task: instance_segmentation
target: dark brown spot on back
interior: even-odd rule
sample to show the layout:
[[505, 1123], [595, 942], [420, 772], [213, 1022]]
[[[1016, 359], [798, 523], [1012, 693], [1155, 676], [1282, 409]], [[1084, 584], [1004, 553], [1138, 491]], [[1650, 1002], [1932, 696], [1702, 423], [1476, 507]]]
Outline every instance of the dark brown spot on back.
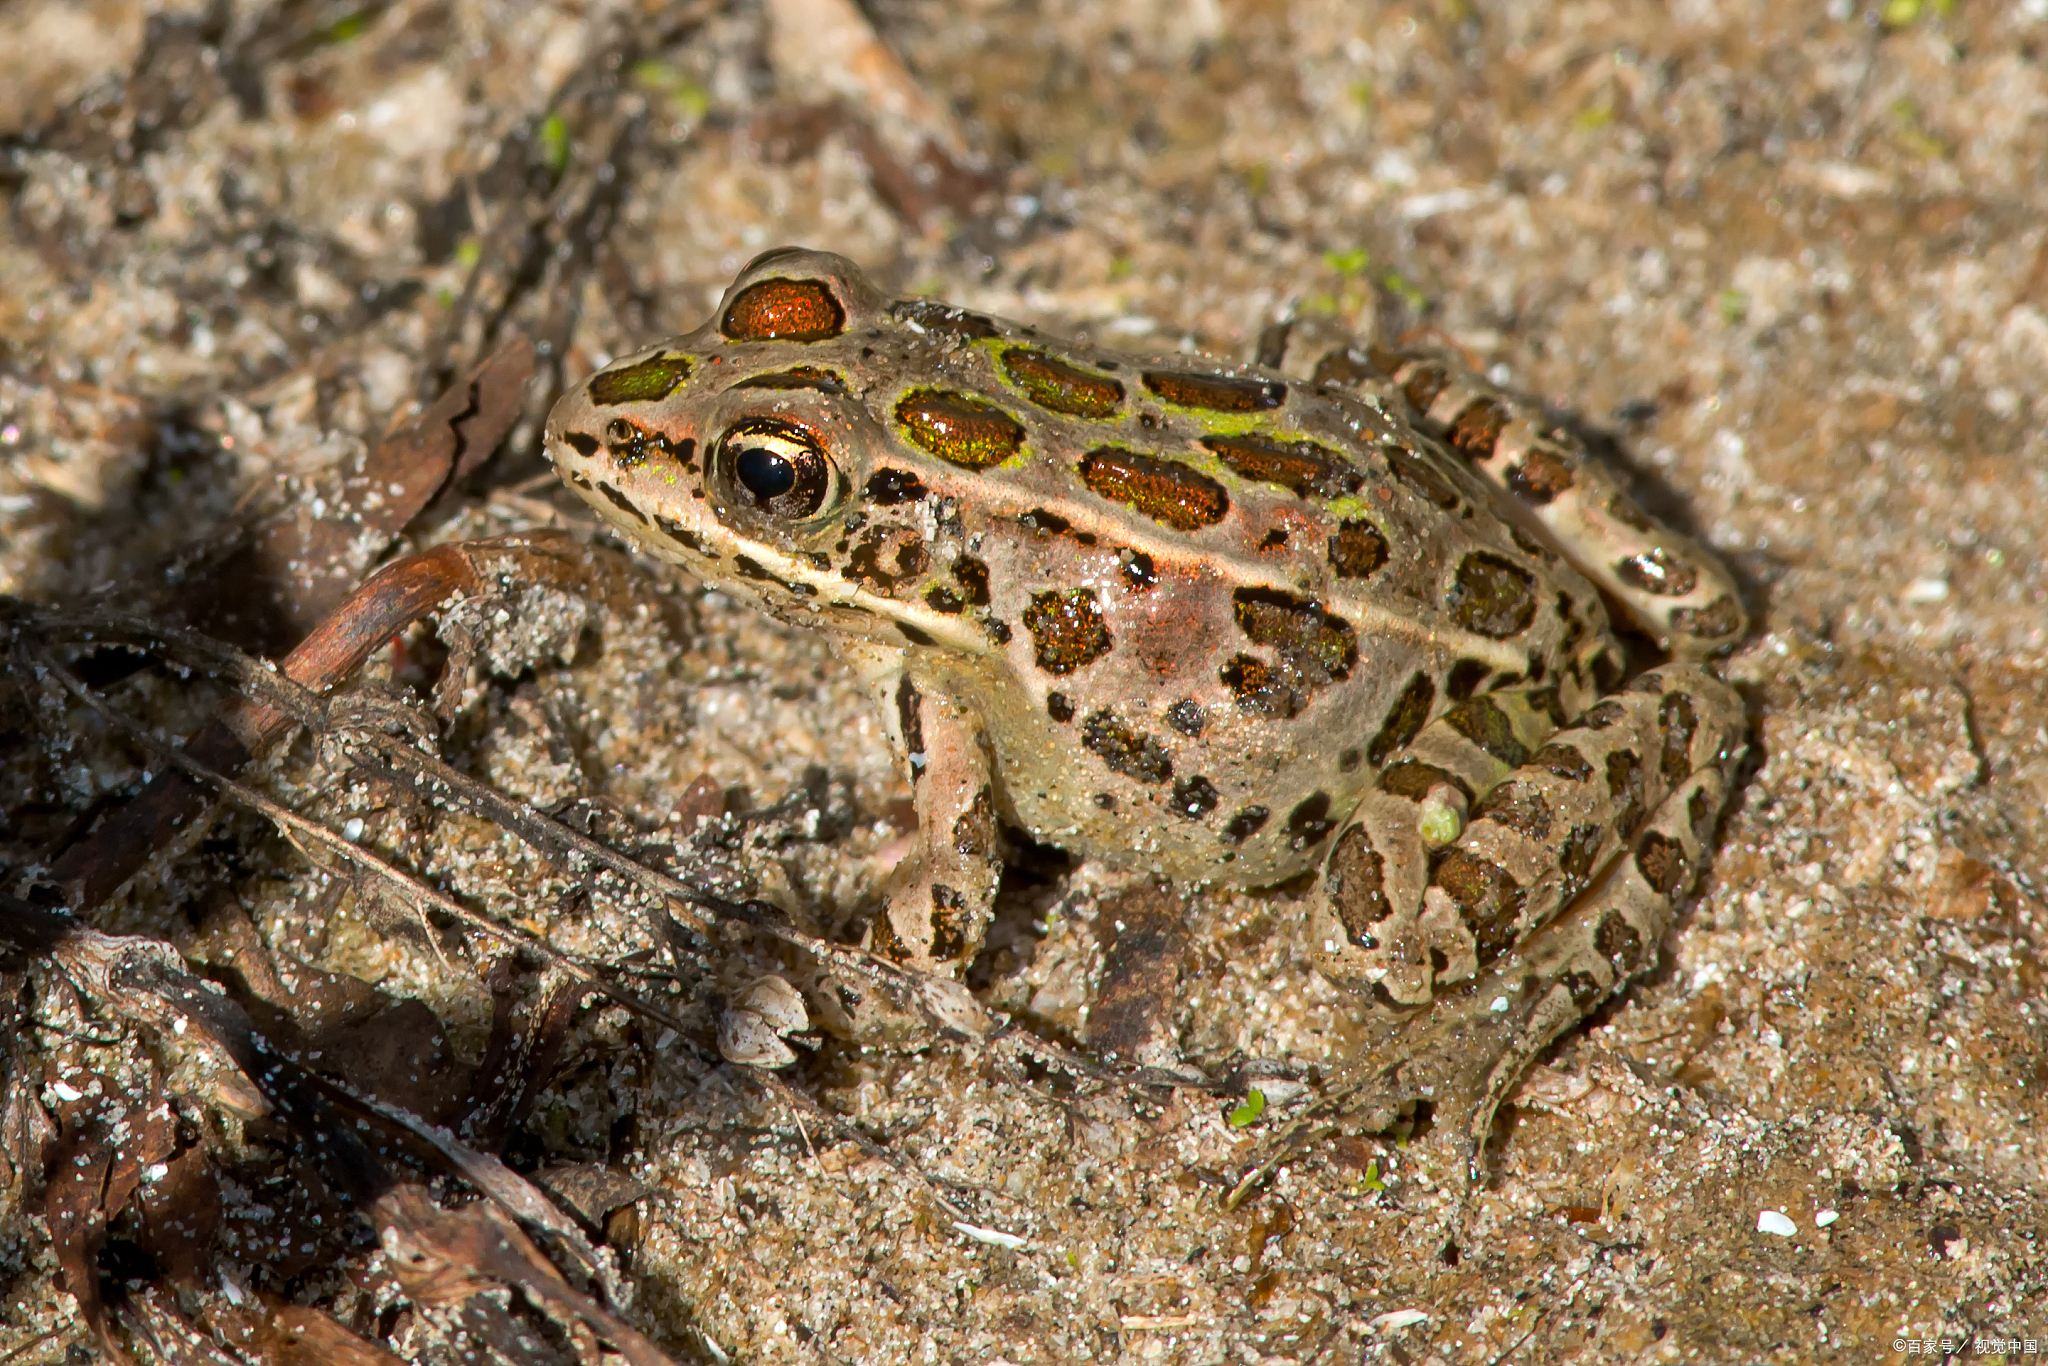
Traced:
[[1589, 884], [1591, 871], [1606, 833], [1599, 824], [1582, 824], [1574, 827], [1567, 836], [1559, 855], [1558, 866], [1563, 875], [1559, 904], [1568, 905]]
[[1552, 813], [1548, 803], [1539, 789], [1511, 778], [1489, 790], [1471, 811], [1473, 819], [1488, 819], [1535, 841], [1547, 840], [1551, 831]]
[[1656, 524], [1642, 508], [1626, 495], [1618, 491], [1610, 495], [1607, 504], [1607, 512], [1616, 521], [1638, 532], [1653, 534], [1659, 530]]
[[[1042, 507], [1033, 509], [1019, 516], [1017, 520], [1020, 527], [1044, 537], [1061, 534], [1071, 530], [1071, 523], [1065, 518]], [[1095, 539], [1091, 534], [1081, 538], [1084, 544], [1092, 544]]]
[[1347, 388], [1386, 377], [1387, 372], [1374, 365], [1368, 353], [1362, 354], [1351, 347], [1340, 347], [1327, 352], [1317, 363], [1311, 377], [1312, 385], [1331, 385]]
[[1572, 486], [1573, 476], [1571, 466], [1560, 453], [1543, 446], [1535, 446], [1526, 452], [1521, 461], [1507, 469], [1505, 482], [1511, 492], [1526, 503], [1538, 507], [1547, 505]]
[[1654, 890], [1668, 897], [1686, 881], [1688, 874], [1687, 860], [1682, 844], [1654, 830], [1645, 835], [1638, 845], [1635, 857], [1636, 867], [1644, 879]]
[[1479, 551], [1467, 555], [1461, 562], [1445, 598], [1454, 620], [1462, 627], [1489, 638], [1504, 639], [1526, 630], [1534, 619], [1537, 603], [1534, 576], [1517, 564], [1489, 552]]
[[1594, 944], [1597, 952], [1609, 960], [1618, 974], [1625, 975], [1635, 968], [1642, 946], [1641, 936], [1618, 911], [1609, 910], [1595, 929]]
[[1154, 560], [1146, 553], [1126, 549], [1119, 554], [1119, 567], [1128, 590], [1134, 592], [1148, 591], [1158, 584], [1159, 579]]
[[1191, 698], [1184, 698], [1170, 705], [1166, 713], [1167, 722], [1174, 730], [1191, 737], [1199, 737], [1205, 728], [1207, 719], [1202, 707]]
[[1219, 523], [1229, 510], [1228, 494], [1218, 482], [1184, 465], [1127, 450], [1103, 447], [1086, 454], [1077, 467], [1083, 481], [1096, 495], [1131, 507], [1164, 524], [1185, 532]]
[[1233, 592], [1234, 616], [1241, 630], [1255, 643], [1278, 649], [1284, 662], [1300, 673], [1310, 685], [1346, 679], [1357, 657], [1356, 632], [1348, 622], [1322, 609], [1318, 603], [1274, 589], [1242, 588]]
[[959, 594], [941, 584], [935, 584], [927, 588], [925, 595], [926, 602], [934, 611], [949, 615], [955, 615], [963, 610], [965, 603]]
[[1345, 830], [1331, 852], [1325, 872], [1325, 891], [1351, 943], [1368, 950], [1379, 948], [1379, 940], [1373, 932], [1394, 910], [1384, 891], [1384, 865], [1380, 854], [1372, 847], [1364, 827], [1353, 825]]
[[1357, 491], [1364, 479], [1338, 452], [1310, 440], [1284, 441], [1249, 433], [1238, 435], [1203, 437], [1200, 442], [1242, 478], [1281, 486], [1301, 497], [1334, 498]]
[[952, 575], [967, 593], [967, 600], [970, 605], [984, 608], [990, 605], [990, 578], [987, 564], [975, 557], [962, 554], [956, 557], [952, 566]]
[[1148, 784], [1163, 784], [1173, 776], [1169, 753], [1156, 738], [1135, 730], [1106, 708], [1091, 714], [1083, 723], [1082, 746], [1098, 756], [1112, 771]]
[[1038, 666], [1055, 676], [1068, 674], [1106, 655], [1112, 647], [1111, 636], [1092, 590], [1079, 588], [1034, 593], [1021, 618], [1033, 638]]
[[812, 279], [769, 279], [748, 286], [732, 301], [721, 323], [722, 334], [735, 341], [783, 340], [803, 342], [825, 340], [842, 334], [846, 321], [845, 309], [824, 281]]
[[1426, 673], [1419, 671], [1413, 674], [1389, 710], [1366, 752], [1367, 762], [1375, 769], [1380, 768], [1392, 753], [1411, 742], [1426, 723], [1435, 700], [1435, 685]]
[[1064, 693], [1053, 691], [1048, 694], [1046, 704], [1048, 716], [1054, 721], [1063, 724], [1070, 722], [1075, 714], [1075, 709], [1072, 702]]
[[1450, 444], [1471, 460], [1480, 462], [1492, 457], [1500, 434], [1509, 420], [1508, 409], [1498, 401], [1490, 398], [1480, 398], [1467, 405], [1457, 416], [1447, 434]]
[[1469, 800], [1472, 792], [1464, 780], [1442, 768], [1419, 760], [1405, 760], [1390, 767], [1378, 778], [1381, 790], [1411, 801], [1420, 801], [1434, 788], [1440, 785], [1449, 787], [1461, 793]]
[[1659, 705], [1658, 720], [1664, 736], [1659, 768], [1668, 786], [1675, 787], [1692, 773], [1690, 750], [1697, 728], [1697, 714], [1689, 697], [1680, 691], [1663, 695]]
[[1440, 507], [1448, 510], [1456, 508], [1462, 499], [1454, 486], [1425, 460], [1395, 446], [1382, 446], [1381, 453], [1396, 478]]
[[1285, 685], [1266, 662], [1252, 655], [1240, 653], [1231, 657], [1219, 668], [1219, 679], [1231, 692], [1240, 709], [1269, 717], [1287, 718], [1298, 714], [1306, 700], [1302, 693]]
[[1121, 381], [1074, 367], [1055, 357], [1030, 348], [1012, 346], [1001, 353], [1002, 370], [1033, 402], [1048, 410], [1072, 416], [1100, 419], [1114, 416], [1122, 406], [1126, 393]]
[[1477, 957], [1481, 965], [1493, 960], [1514, 943], [1515, 921], [1525, 902], [1527, 894], [1506, 870], [1460, 847], [1451, 846], [1433, 870], [1431, 881], [1443, 889], [1457, 906], [1474, 937]]
[[1270, 812], [1265, 806], [1252, 805], [1240, 809], [1226, 824], [1222, 832], [1223, 838], [1229, 843], [1240, 844], [1258, 833], [1267, 823]]
[[588, 384], [590, 401], [598, 407], [631, 402], [652, 402], [666, 399], [686, 382], [693, 368], [689, 358], [679, 355], [659, 354], [621, 368], [605, 370], [592, 377]]
[[1444, 715], [1443, 720], [1494, 758], [1510, 768], [1520, 767], [1528, 758], [1528, 750], [1516, 735], [1506, 712], [1488, 695], [1463, 702]]
[[1171, 808], [1175, 814], [1189, 820], [1196, 820], [1207, 816], [1218, 804], [1221, 796], [1211, 781], [1201, 774], [1175, 783]]
[[1482, 661], [1470, 659], [1461, 659], [1455, 662], [1447, 674], [1445, 682], [1445, 696], [1454, 701], [1461, 701], [1470, 697], [1491, 671], [1491, 666]]
[[1020, 452], [1026, 434], [1022, 425], [1002, 409], [963, 394], [937, 389], [917, 389], [905, 394], [896, 405], [895, 415], [909, 440], [931, 454], [963, 468], [981, 470], [1000, 464]]
[[1449, 384], [1449, 376], [1444, 366], [1431, 362], [1424, 362], [1416, 366], [1410, 373], [1403, 386], [1405, 396], [1418, 414], [1426, 415], [1435, 400]]
[[1326, 792], [1316, 791], [1301, 802], [1290, 812], [1287, 827], [1291, 847], [1298, 851], [1314, 846], [1326, 838], [1336, 823], [1330, 816], [1331, 798]]
[[1688, 798], [1687, 813], [1688, 821], [1696, 838], [1704, 845], [1711, 837], [1718, 809], [1705, 787], [1696, 787]]
[[1529, 760], [1530, 765], [1544, 768], [1554, 776], [1571, 781], [1583, 782], [1591, 778], [1594, 769], [1579, 750], [1564, 742], [1553, 742], [1543, 746]]
[[1000, 333], [993, 321], [981, 315], [934, 301], [922, 300], [900, 300], [891, 305], [890, 314], [898, 320], [913, 323], [925, 332], [949, 335], [965, 341], [977, 341], [996, 337]]
[[1714, 639], [1734, 635], [1743, 625], [1743, 611], [1733, 597], [1725, 594], [1703, 608], [1676, 608], [1671, 614], [1671, 625], [1674, 632], [1703, 639]]
[[1694, 568], [1659, 548], [1622, 559], [1614, 565], [1614, 572], [1621, 581], [1643, 591], [1662, 596], [1686, 596], [1697, 586], [1698, 574]]
[[1282, 382], [1251, 377], [1219, 376], [1166, 371], [1146, 371], [1142, 376], [1145, 387], [1166, 402], [1179, 406], [1234, 413], [1251, 413], [1278, 408], [1285, 401], [1286, 385]]
[[1373, 523], [1362, 519], [1342, 521], [1337, 533], [1328, 539], [1328, 558], [1334, 573], [1342, 579], [1365, 579], [1386, 563], [1390, 551], [1385, 537]]
[[1612, 828], [1624, 839], [1631, 837], [1642, 814], [1641, 765], [1639, 758], [1631, 750], [1611, 750], [1605, 761], [1606, 778], [1610, 795], [1614, 799], [1616, 811]]

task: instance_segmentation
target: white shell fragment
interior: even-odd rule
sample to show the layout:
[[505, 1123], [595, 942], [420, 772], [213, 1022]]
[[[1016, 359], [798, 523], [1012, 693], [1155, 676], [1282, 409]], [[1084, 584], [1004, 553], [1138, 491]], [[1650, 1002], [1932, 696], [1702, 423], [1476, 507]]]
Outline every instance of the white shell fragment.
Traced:
[[801, 1033], [810, 1027], [807, 1009], [800, 993], [784, 978], [775, 974], [766, 974], [756, 979], [743, 988], [734, 999], [735, 1008], [751, 1011], [759, 1015], [780, 1034]]
[[755, 979], [736, 993], [717, 1021], [717, 1043], [721, 1056], [733, 1064], [770, 1069], [786, 1067], [797, 1061], [797, 1055], [784, 1041], [784, 1036], [800, 1032], [809, 1026], [808, 1014], [800, 994], [784, 978], [771, 974]]
[[1757, 1220], [1757, 1231], [1781, 1237], [1793, 1237], [1797, 1231], [1797, 1225], [1787, 1216], [1778, 1210], [1765, 1210], [1759, 1213]]
[[974, 1225], [955, 1220], [952, 1226], [970, 1240], [987, 1245], [1012, 1250], [1022, 1249], [1028, 1245], [1027, 1239], [998, 1230]]

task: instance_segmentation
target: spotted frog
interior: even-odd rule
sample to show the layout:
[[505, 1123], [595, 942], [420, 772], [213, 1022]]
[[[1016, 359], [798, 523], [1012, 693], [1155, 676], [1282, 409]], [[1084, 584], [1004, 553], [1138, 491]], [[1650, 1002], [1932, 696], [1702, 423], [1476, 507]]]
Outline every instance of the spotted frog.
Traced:
[[[919, 970], [956, 973], [979, 949], [1000, 872], [1002, 823], [1076, 854], [1178, 883], [1263, 887], [1308, 879], [1309, 940], [1321, 971], [1399, 1021], [1429, 1016], [1442, 1047], [1504, 1075], [1654, 959], [1673, 906], [1693, 880], [1744, 744], [1741, 702], [1702, 662], [1746, 629], [1733, 584], [1709, 552], [1647, 515], [1568, 433], [1442, 353], [1345, 347], [1292, 369], [1119, 355], [935, 301], [888, 299], [841, 256], [784, 248], [750, 262], [702, 328], [618, 359], [564, 396], [549, 415], [545, 444], [561, 476], [633, 543], [788, 621], [822, 631], [869, 686], [913, 781], [920, 837], [866, 934], [871, 950]], [[1629, 680], [1603, 598], [1674, 660]]]

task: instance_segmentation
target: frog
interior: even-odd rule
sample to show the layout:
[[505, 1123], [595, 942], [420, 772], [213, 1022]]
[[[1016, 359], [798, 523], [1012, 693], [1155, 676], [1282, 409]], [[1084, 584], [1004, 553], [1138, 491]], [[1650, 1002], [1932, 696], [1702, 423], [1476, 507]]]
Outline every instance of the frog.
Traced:
[[[561, 478], [629, 543], [782, 620], [820, 633], [869, 690], [914, 791], [917, 847], [892, 870], [862, 944], [902, 968], [957, 978], [982, 946], [1003, 868], [1004, 830], [1167, 886], [1291, 890], [1316, 968], [1366, 1012], [1435, 1051], [1426, 1073], [1482, 1077], [1485, 1111], [1528, 1059], [1648, 967], [1700, 871], [1746, 746], [1743, 702], [1711, 666], [1748, 628], [1736, 583], [1707, 548], [1648, 513], [1574, 432], [1439, 346], [1337, 344], [1319, 356], [1265, 355], [1260, 363], [1122, 353], [928, 298], [891, 298], [844, 256], [782, 247], [749, 262], [699, 328], [622, 355], [561, 395], [544, 425], [544, 448]], [[1634, 673], [1608, 604], [1666, 660]]]

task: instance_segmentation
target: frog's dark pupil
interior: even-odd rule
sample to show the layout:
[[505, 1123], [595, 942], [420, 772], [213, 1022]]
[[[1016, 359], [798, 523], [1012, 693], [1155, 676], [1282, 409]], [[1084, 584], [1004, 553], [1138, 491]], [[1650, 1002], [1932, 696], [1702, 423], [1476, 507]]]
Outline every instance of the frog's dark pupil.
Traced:
[[735, 472], [740, 483], [762, 503], [791, 491], [796, 482], [796, 469], [786, 458], [770, 449], [750, 446], [742, 449], [736, 455]]

